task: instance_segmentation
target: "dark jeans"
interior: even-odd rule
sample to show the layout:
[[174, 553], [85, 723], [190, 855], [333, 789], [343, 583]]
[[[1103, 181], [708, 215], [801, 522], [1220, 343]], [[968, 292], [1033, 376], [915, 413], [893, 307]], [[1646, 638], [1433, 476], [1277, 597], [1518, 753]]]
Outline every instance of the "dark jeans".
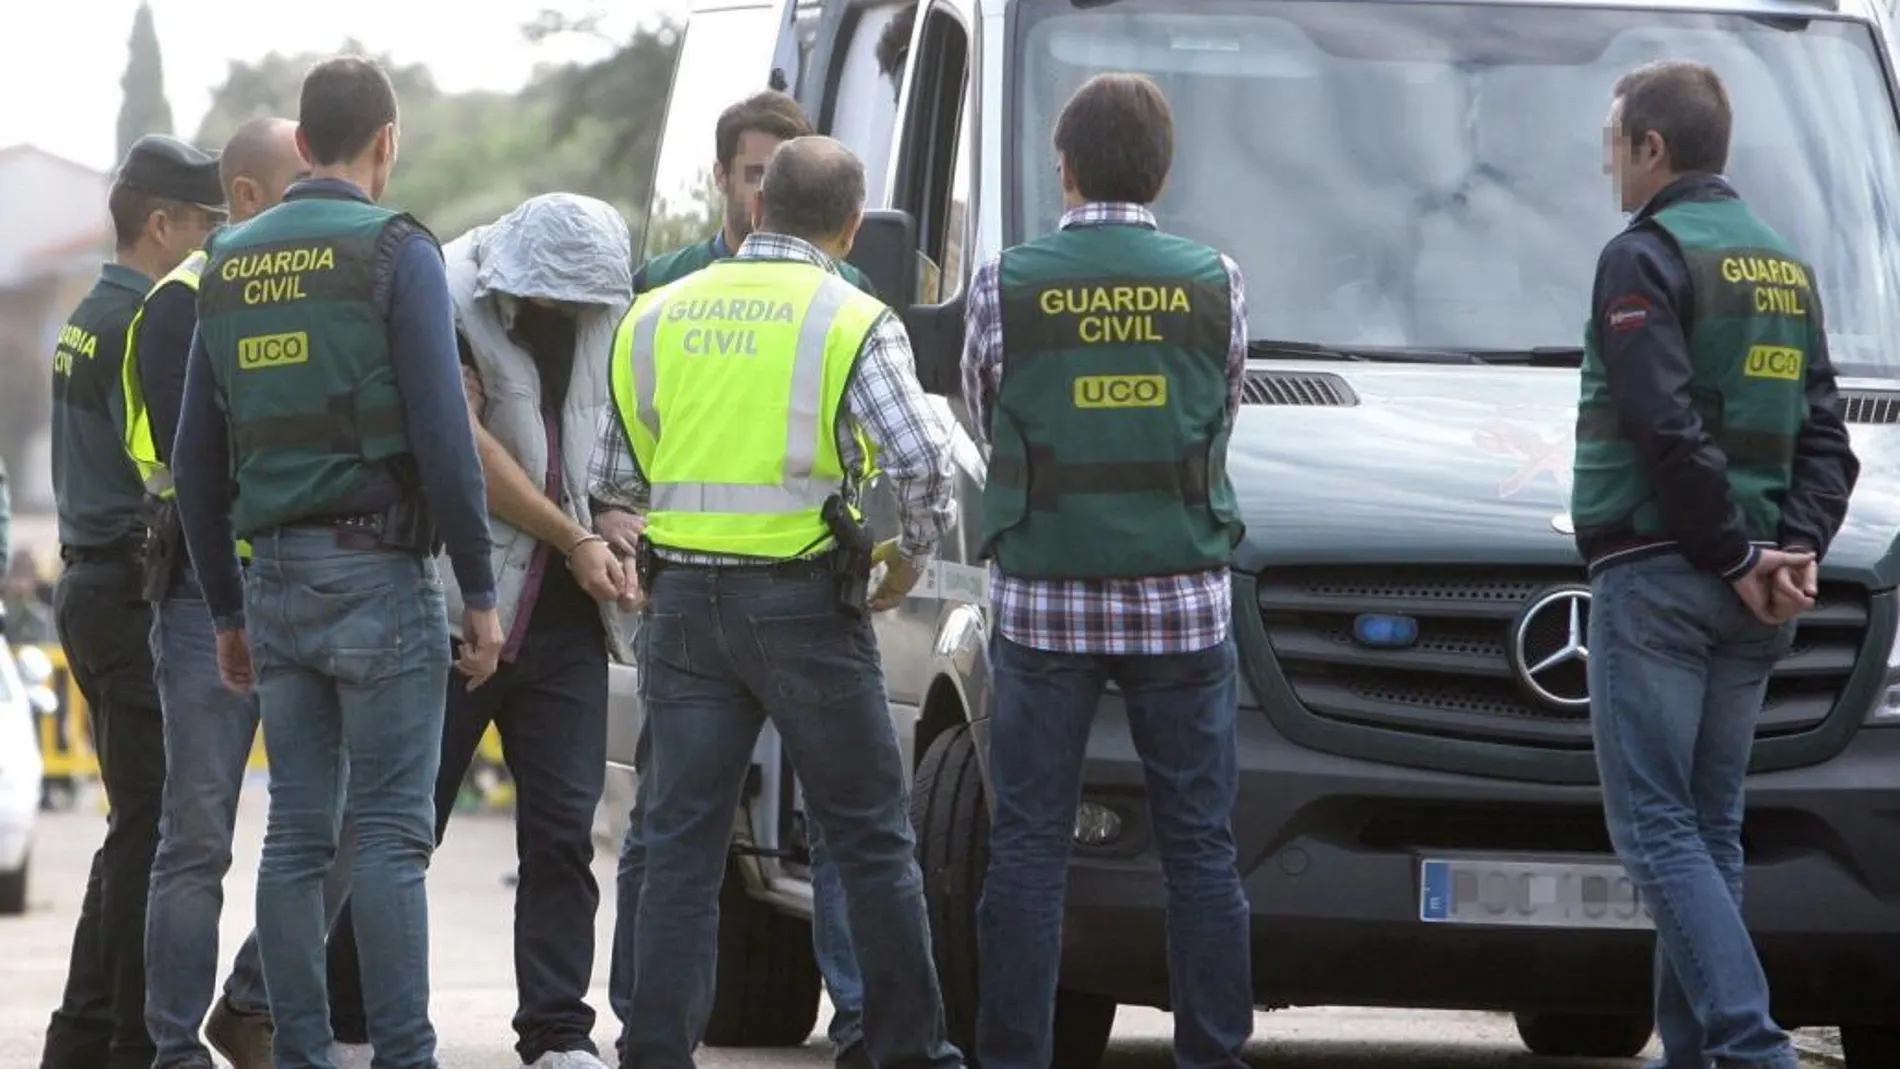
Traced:
[[[451, 675], [435, 798], [437, 842], [444, 834], [467, 770], [488, 724], [496, 724], [515, 791], [519, 876], [514, 917], [514, 955], [519, 1005], [513, 1023], [519, 1039], [515, 1049], [526, 1064], [551, 1051], [599, 1051], [590, 1036], [597, 1017], [586, 1001], [593, 970], [599, 890], [591, 869], [593, 818], [604, 786], [608, 660], [601, 620], [591, 601], [582, 606], [586, 616], [575, 616], [570, 604], [543, 615], [538, 602], [518, 655], [483, 686], [470, 693], [461, 675]], [[332, 938], [333, 1018], [360, 1019], [362, 997], [351, 932], [340, 926]]]
[[808, 811], [823, 830], [843, 884], [851, 939], [864, 980], [864, 1046], [874, 1064], [892, 1069], [961, 1065], [961, 1054], [947, 1041], [907, 803], [905, 767], [889, 714], [871, 621], [846, 615], [836, 605], [836, 581], [825, 565], [719, 569], [668, 564], [655, 576], [640, 634], [641, 695], [652, 737], [644, 823], [646, 869], [636, 926], [632, 988], [621, 1065], [641, 1069], [688, 1069], [709, 1012], [718, 921], [717, 895], [725, 874], [733, 823], [759, 730], [770, 716], [804, 785]]
[[157, 1053], [145, 1025], [144, 933], [151, 868], [158, 843], [165, 769], [163, 724], [150, 649], [151, 609], [141, 598], [139, 563], [129, 554], [120, 560], [69, 557], [55, 591], [55, 617], [70, 669], [89, 708], [92, 737], [109, 806], [107, 835], [93, 858], [76, 930], [63, 1002], [51, 1018], [42, 1063], [46, 1069], [149, 1069]]
[[[863, 984], [852, 948], [843, 890], [838, 870], [816, 821], [808, 826], [813, 905], [812, 927], [814, 956], [835, 1012], [826, 1031], [841, 1062], [863, 1053]], [[643, 828], [651, 722], [643, 720], [634, 755], [636, 792], [619, 855], [616, 886], [616, 921], [612, 937], [609, 982], [609, 1004], [624, 1029], [634, 983], [633, 968], [639, 898], [645, 880], [646, 852]]]
[[1617, 854], [1637, 886], [1657, 928], [1656, 1017], [1668, 1069], [1764, 1067], [1795, 1069], [1798, 1059], [1788, 1037], [1771, 1018], [1767, 982], [1742, 916], [1744, 783], [1770, 671], [1792, 646], [1794, 625], [1771, 626], [1756, 620], [1725, 581], [1694, 569], [1680, 556], [1668, 555], [1612, 566], [1594, 577], [1588, 639], [1592, 726], [1608, 829]]
[[990, 644], [996, 691], [988, 752], [994, 811], [986, 885], [978, 907], [979, 1009], [976, 1059], [987, 1069], [1047, 1069], [1050, 1063], [1067, 871], [1088, 738], [1102, 690], [1112, 680], [1121, 690], [1135, 747], [1143, 760], [1150, 814], [1167, 889], [1167, 940], [1176, 1064], [1184, 1069], [1244, 1069], [1241, 1053], [1253, 1026], [1248, 905], [1239, 878], [1230, 821], [1238, 786], [1236, 742], [1236, 659], [1232, 640], [1192, 653], [1139, 656], [1101, 656], [1040, 651], [994, 635]]

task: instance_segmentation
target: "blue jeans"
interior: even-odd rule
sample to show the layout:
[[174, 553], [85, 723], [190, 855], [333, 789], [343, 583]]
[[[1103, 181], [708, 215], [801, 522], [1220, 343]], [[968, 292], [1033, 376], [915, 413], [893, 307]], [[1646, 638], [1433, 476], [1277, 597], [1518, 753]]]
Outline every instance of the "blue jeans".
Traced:
[[[863, 1044], [863, 983], [852, 948], [841, 877], [815, 820], [808, 823], [814, 916], [812, 928], [814, 955], [835, 1010], [827, 1030], [839, 1056]], [[649, 719], [643, 722], [635, 750], [636, 790], [628, 827], [620, 852], [617, 879], [617, 910], [611, 951], [609, 999], [612, 1010], [625, 1028], [634, 982], [633, 967], [637, 910], [646, 870], [646, 849], [643, 827], [650, 742]]]
[[[586, 1000], [593, 968], [599, 892], [591, 868], [593, 853], [592, 824], [605, 776], [608, 655], [597, 607], [592, 601], [556, 606], [544, 590], [533, 608], [526, 636], [513, 662], [503, 664], [486, 684], [471, 691], [459, 674], [448, 685], [441, 763], [435, 789], [435, 828], [438, 844], [445, 833], [465, 776], [488, 725], [495, 724], [514, 785], [518, 871], [514, 915], [514, 962], [518, 996], [516, 1052], [526, 1065], [555, 1050], [597, 1052], [591, 1037], [596, 1015]], [[332, 1019], [360, 1020], [363, 996], [354, 936], [330, 952]], [[355, 928], [347, 920], [331, 936], [334, 945]]]
[[1656, 1011], [1668, 1069], [1756, 1066], [1794, 1069], [1799, 1062], [1788, 1038], [1770, 1017], [1768, 985], [1742, 917], [1744, 781], [1770, 670], [1792, 645], [1793, 623], [1777, 628], [1757, 621], [1726, 583], [1672, 554], [1611, 566], [1594, 577], [1588, 637], [1592, 724], [1608, 829], [1618, 857], [1636, 884], [1657, 926]]
[[1143, 761], [1151, 820], [1167, 888], [1167, 939], [1176, 1064], [1184, 1069], [1238, 1069], [1254, 1024], [1248, 906], [1238, 873], [1230, 822], [1238, 787], [1236, 740], [1236, 653], [1231, 639], [1199, 652], [1166, 655], [1106, 656], [1040, 651], [998, 636], [990, 639], [995, 691], [987, 765], [994, 802], [989, 866], [977, 913], [980, 975], [976, 1059], [987, 1069], [1046, 1069], [1050, 1064], [1067, 870], [1090, 730], [1106, 682], [1115, 681], [1126, 704], [1134, 744]]
[[[163, 794], [159, 844], [152, 870], [145, 944], [147, 979], [145, 1021], [157, 1049], [156, 1066], [212, 1066], [211, 1055], [198, 1038], [215, 985], [223, 877], [229, 871], [237, 805], [259, 720], [256, 699], [235, 694], [222, 685], [216, 662], [214, 626], [194, 575], [185, 569], [155, 613], [151, 645], [162, 706], [167, 773]], [[244, 1013], [269, 1013], [265, 983], [254, 932], [240, 947], [223, 993], [232, 1008]], [[351, 833], [345, 829], [337, 863], [324, 884], [324, 905], [333, 917], [347, 889]]]
[[889, 1069], [961, 1065], [961, 1054], [947, 1041], [907, 803], [904, 763], [890, 719], [872, 624], [837, 609], [835, 579], [825, 564], [719, 569], [666, 564], [655, 576], [640, 634], [641, 695], [651, 735], [642, 822], [648, 865], [635, 920], [633, 986], [625, 1018], [623, 1064], [648, 1069], [687, 1069], [710, 1008], [719, 889], [724, 875], [733, 819], [759, 730], [770, 717], [800, 775], [810, 815], [822, 827], [842, 884], [850, 933], [863, 976], [865, 1048], [875, 1064]]
[[326, 1050], [332, 1038], [326, 984], [324, 879], [336, 850], [345, 797], [358, 823], [352, 886], [368, 1028], [379, 1069], [434, 1069], [436, 1037], [428, 1015], [428, 914], [424, 877], [434, 845], [434, 802], [449, 664], [449, 640], [441, 582], [432, 559], [400, 551], [339, 549], [335, 531], [290, 527], [253, 539], [255, 556], [246, 581], [247, 618], [270, 769], [271, 807], [257, 885], [258, 936], [275, 1022], [274, 1054], [278, 1069], [331, 1069]]

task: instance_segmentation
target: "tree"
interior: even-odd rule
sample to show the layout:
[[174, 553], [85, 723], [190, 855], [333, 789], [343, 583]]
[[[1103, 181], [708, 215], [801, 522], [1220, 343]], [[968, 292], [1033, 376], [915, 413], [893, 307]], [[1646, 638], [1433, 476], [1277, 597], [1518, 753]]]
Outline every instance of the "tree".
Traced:
[[128, 46], [129, 52], [126, 68], [121, 80], [123, 99], [117, 122], [118, 157], [122, 160], [137, 138], [149, 133], [169, 134], [173, 132], [172, 112], [165, 94], [161, 52], [149, 3], [142, 3], [137, 10]]
[[[570, 16], [546, 8], [522, 30], [531, 42], [539, 42], [560, 34], [581, 34], [616, 45], [611, 56], [590, 64], [571, 64], [552, 70], [535, 89], [547, 93], [553, 107], [548, 136], [556, 145], [578, 136], [597, 140], [599, 148], [593, 179], [598, 185], [614, 189], [622, 203], [645, 206], [649, 198], [652, 164], [657, 153], [681, 37], [679, 23], [664, 17], [655, 25], [638, 29], [628, 41], [618, 42], [599, 29], [600, 15]], [[690, 213], [695, 205], [674, 206]], [[715, 206], [711, 218], [720, 217]]]

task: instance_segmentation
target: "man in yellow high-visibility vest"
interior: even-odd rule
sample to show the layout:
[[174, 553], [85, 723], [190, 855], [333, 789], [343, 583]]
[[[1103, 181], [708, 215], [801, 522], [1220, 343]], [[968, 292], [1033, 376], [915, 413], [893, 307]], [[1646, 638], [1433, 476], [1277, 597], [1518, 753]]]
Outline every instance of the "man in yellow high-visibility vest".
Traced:
[[781, 736], [843, 876], [851, 933], [866, 986], [865, 1047], [873, 1064], [895, 1067], [957, 1066], [962, 1057], [946, 1038], [905, 796], [905, 767], [891, 724], [863, 580], [839, 534], [856, 543], [855, 494], [872, 455], [897, 489], [904, 527], [869, 609], [892, 609], [906, 596], [955, 517], [948, 429], [924, 399], [903, 325], [887, 307], [839, 277], [835, 263], [848, 253], [863, 215], [864, 169], [842, 144], [824, 137], [799, 137], [774, 152], [752, 209], [757, 223], [736, 254], [638, 299], [620, 325], [611, 370], [614, 403], [592, 460], [591, 494], [602, 504], [645, 513], [648, 573], [633, 598], [648, 597], [639, 635], [642, 695], [652, 748], [645, 826], [647, 857], [621, 1063], [648, 1069], [687, 1069], [710, 1008], [716, 904], [732, 825], [756, 737], [768, 716]]
[[[125, 445], [145, 487], [152, 532], [147, 546], [145, 592], [154, 605], [153, 643], [167, 754], [160, 841], [152, 870], [145, 948], [147, 981], [146, 1022], [162, 1065], [196, 1064], [209, 1058], [198, 1032], [238, 1069], [269, 1069], [272, 1025], [255, 937], [241, 945], [222, 996], [214, 1001], [222, 879], [229, 866], [236, 806], [258, 725], [257, 698], [228, 690], [220, 681], [212, 620], [186, 553], [167, 461], [182, 407], [185, 373], [197, 318], [196, 302], [207, 253], [196, 250], [148, 292], [127, 333], [122, 379], [125, 405]], [[260, 117], [239, 128], [219, 158], [219, 176], [232, 223], [241, 222], [278, 203], [288, 185], [306, 170], [295, 146], [295, 121]], [[350, 867], [347, 856], [332, 869], [340, 885], [325, 890], [333, 910], [341, 902]]]

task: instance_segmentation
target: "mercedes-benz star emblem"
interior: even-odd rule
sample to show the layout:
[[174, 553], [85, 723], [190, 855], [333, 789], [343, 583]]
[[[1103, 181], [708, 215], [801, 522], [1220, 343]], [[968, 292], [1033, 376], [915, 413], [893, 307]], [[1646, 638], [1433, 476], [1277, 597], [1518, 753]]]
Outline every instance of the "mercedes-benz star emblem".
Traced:
[[1587, 638], [1591, 596], [1587, 587], [1569, 586], [1544, 591], [1531, 601], [1513, 626], [1509, 648], [1510, 662], [1521, 684], [1535, 697], [1551, 707], [1566, 710], [1588, 709], [1589, 701], [1587, 673], [1588, 655]]

